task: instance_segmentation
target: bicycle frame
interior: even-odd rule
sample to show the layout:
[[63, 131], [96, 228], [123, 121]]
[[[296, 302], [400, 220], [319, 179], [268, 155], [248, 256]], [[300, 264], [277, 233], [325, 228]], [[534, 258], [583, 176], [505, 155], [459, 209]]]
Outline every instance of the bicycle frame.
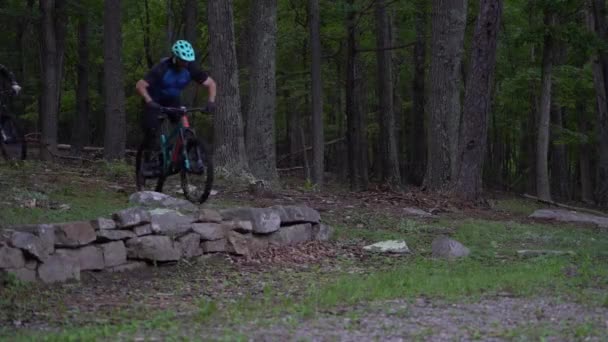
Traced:
[[[161, 150], [163, 158], [163, 174], [167, 175], [178, 171], [183, 168], [188, 171], [191, 171], [190, 161], [187, 154], [189, 152], [184, 148], [185, 132], [190, 131], [195, 135], [193, 130], [190, 127], [188, 112], [201, 111], [201, 109], [192, 109], [180, 108], [181, 114], [180, 118], [171, 131], [166, 133], [162, 128], [160, 137], [161, 141]], [[171, 123], [167, 116], [162, 124], [167, 126]], [[184, 164], [179, 166], [180, 159], [180, 155]]]

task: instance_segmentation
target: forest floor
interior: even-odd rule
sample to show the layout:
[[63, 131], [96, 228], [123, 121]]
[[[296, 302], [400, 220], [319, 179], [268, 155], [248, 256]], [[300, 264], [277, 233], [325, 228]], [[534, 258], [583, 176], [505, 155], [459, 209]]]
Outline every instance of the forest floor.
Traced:
[[[122, 273], [84, 273], [82, 282], [56, 285], [0, 284], [0, 340], [210, 340], [303, 341], [426, 340], [432, 341], [473, 340], [547, 340], [552, 341], [601, 340], [608, 336], [608, 231], [589, 226], [535, 221], [527, 217], [540, 204], [505, 194], [488, 194], [488, 207], [479, 207], [412, 190], [401, 193], [377, 190], [353, 193], [331, 183], [321, 192], [296, 180], [288, 182], [282, 191], [262, 196], [250, 194], [246, 189], [231, 187], [218, 180], [217, 193], [206, 206], [219, 208], [240, 205], [306, 204], [320, 211], [323, 220], [337, 230], [333, 241], [272, 250], [248, 259], [228, 256], [202, 257], [194, 261]], [[85, 167], [28, 162], [22, 165], [0, 164], [0, 227], [24, 223], [45, 223], [97, 218], [127, 206], [127, 197], [133, 190], [131, 166], [98, 162]], [[448, 234], [471, 249], [471, 256], [453, 263], [430, 258], [430, 242], [440, 234]], [[414, 253], [406, 256], [371, 254], [361, 250], [366, 244], [389, 239], [404, 239]], [[575, 252], [569, 255], [522, 258], [516, 252], [521, 249], [547, 249]], [[436, 217], [422, 219], [408, 216], [403, 209], [410, 206], [433, 212]]]

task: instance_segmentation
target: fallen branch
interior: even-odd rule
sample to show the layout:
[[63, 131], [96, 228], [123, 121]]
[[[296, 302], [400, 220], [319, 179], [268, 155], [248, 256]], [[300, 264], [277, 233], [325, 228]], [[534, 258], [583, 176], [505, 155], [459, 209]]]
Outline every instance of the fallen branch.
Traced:
[[591, 209], [571, 206], [553, 201], [543, 200], [535, 196], [530, 195], [526, 194], [523, 194], [522, 196], [529, 199], [535, 200], [539, 202], [559, 207], [576, 211], [586, 212], [592, 214], [604, 217], [608, 216], [605, 212], [598, 211]]
[[[105, 148], [101, 147], [86, 146], [82, 148], [82, 151], [87, 152], [103, 152]], [[72, 146], [68, 144], [57, 144], [57, 149], [60, 150], [71, 150]], [[136, 154], [136, 150], [125, 149], [125, 153], [132, 154]]]
[[[312, 146], [309, 146], [305, 148], [282, 156], [278, 159], [277, 163], [279, 163], [285, 160], [293, 155], [296, 155], [305, 152], [309, 150], [312, 150]], [[340, 142], [345, 140], [344, 136], [343, 138], [340, 138], [329, 141], [324, 144], [325, 146], [329, 146]]]

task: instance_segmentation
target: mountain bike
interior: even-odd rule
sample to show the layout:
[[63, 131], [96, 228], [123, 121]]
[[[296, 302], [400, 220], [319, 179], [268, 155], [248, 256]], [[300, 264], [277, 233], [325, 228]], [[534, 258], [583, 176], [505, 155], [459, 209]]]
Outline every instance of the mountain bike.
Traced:
[[[196, 203], [203, 203], [208, 199], [213, 182], [214, 170], [211, 156], [207, 147], [196, 135], [194, 129], [190, 127], [190, 120], [191, 113], [198, 112], [205, 113], [204, 108], [190, 108], [182, 107], [178, 108], [166, 107], [161, 107], [159, 117], [161, 121], [160, 140], [160, 151], [147, 148], [144, 141], [139, 147], [136, 156], [136, 184], [138, 191], [148, 190], [153, 187], [154, 191], [161, 193], [168, 177], [179, 173], [181, 177], [181, 188], [185, 197], [190, 201]], [[148, 173], [144, 165], [152, 163], [157, 163], [157, 173]], [[169, 118], [177, 118], [173, 123]]]
[[27, 155], [27, 147], [23, 131], [15, 116], [11, 114], [8, 105], [10, 97], [14, 96], [14, 92], [10, 90], [0, 92], [0, 153], [5, 160], [25, 160]]

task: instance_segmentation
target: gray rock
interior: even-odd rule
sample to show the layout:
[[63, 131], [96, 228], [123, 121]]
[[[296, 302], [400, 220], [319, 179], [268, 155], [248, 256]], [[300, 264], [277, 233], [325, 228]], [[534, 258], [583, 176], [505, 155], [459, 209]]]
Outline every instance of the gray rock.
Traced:
[[17, 248], [13, 248], [6, 246], [0, 246], [0, 269], [17, 269], [21, 268], [25, 266], [25, 259], [21, 250]]
[[151, 208], [162, 208], [176, 210], [185, 213], [194, 213], [198, 211], [198, 207], [190, 202], [182, 199], [178, 199], [165, 194], [149, 191], [145, 191], [132, 194], [129, 199], [130, 203], [136, 205]]
[[211, 253], [226, 252], [226, 247], [227, 241], [226, 239], [222, 239], [220, 240], [208, 241], [204, 241], [200, 244], [202, 248], [204, 253]]
[[124, 240], [133, 238], [137, 236], [134, 232], [126, 230], [101, 230], [97, 232], [97, 240], [101, 242]]
[[250, 253], [254, 253], [268, 249], [270, 244], [268, 236], [264, 236], [256, 235], [246, 234], [248, 237], [249, 249]]
[[95, 230], [101, 230], [116, 229], [116, 223], [114, 220], [105, 218], [99, 218], [94, 220], [93, 221], [92, 219], [91, 224]]
[[210, 209], [201, 209], [198, 214], [197, 221], [197, 222], [206, 223], [219, 223], [222, 221], [222, 217], [220, 213], [216, 210]]
[[59, 255], [52, 255], [46, 260], [40, 264], [37, 271], [38, 277], [42, 282], [47, 283], [64, 282], [70, 280], [80, 280], [80, 268], [78, 262], [68, 257]]
[[[28, 253], [38, 259], [45, 258], [55, 250], [55, 228], [53, 225], [43, 224], [38, 225], [29, 225], [13, 227], [13, 230], [18, 232], [25, 233], [27, 235], [22, 235], [18, 238], [28, 240], [35, 245]], [[12, 240], [13, 231], [9, 231], [4, 236]], [[27, 234], [33, 235], [37, 238], [31, 239]], [[20, 244], [24, 244], [27, 241], [21, 241]]]
[[332, 235], [333, 235], [333, 228], [327, 225], [323, 224], [316, 224], [312, 226], [312, 239], [316, 241], [328, 241], [330, 240]]
[[215, 223], [193, 223], [192, 226], [193, 231], [199, 235], [202, 240], [212, 240], [210, 241], [216, 240], [225, 239], [227, 230], [221, 224]]
[[203, 250], [200, 243], [201, 239], [200, 235], [196, 233], [190, 233], [178, 239], [177, 241], [180, 245], [180, 248], [182, 252], [182, 257], [188, 259], [199, 256], [203, 254]]
[[234, 209], [230, 209], [222, 210], [221, 213], [222, 217], [228, 220], [243, 220], [252, 222], [253, 226], [253, 232], [259, 234], [268, 234], [277, 231], [281, 225], [281, 219], [277, 210], [269, 208], [264, 209], [258, 208], [236, 208]]
[[277, 211], [280, 215], [281, 225], [290, 225], [298, 223], [320, 223], [320, 214], [316, 210], [306, 206], [274, 206], [270, 208]]
[[42, 239], [34, 234], [20, 231], [15, 231], [17, 232], [12, 232], [11, 236], [10, 245], [13, 247], [18, 248], [22, 250], [28, 255], [32, 256], [38, 260], [42, 261], [46, 260], [49, 256], [54, 250], [54, 246], [48, 244]]
[[148, 211], [142, 208], [138, 207], [130, 208], [114, 213], [113, 216], [114, 221], [116, 221], [118, 228], [128, 228], [144, 224], [149, 223], [151, 219]]
[[185, 215], [175, 210], [163, 209], [155, 209], [150, 211], [152, 225], [153, 231], [156, 226], [155, 234], [167, 235], [173, 237], [180, 237], [192, 231], [192, 223], [196, 220], [191, 216]]
[[102, 251], [98, 248], [91, 245], [80, 248], [74, 249], [56, 249], [55, 254], [60, 256], [64, 256], [73, 260], [78, 263], [79, 267], [81, 271], [90, 270], [101, 270], [105, 268], [104, 258]]
[[232, 231], [228, 232], [226, 242], [226, 252], [237, 255], [246, 256], [250, 255], [251, 234], [241, 234], [237, 232]]
[[129, 261], [127, 263], [112, 267], [107, 268], [106, 271], [111, 272], [125, 272], [134, 270], [144, 268], [148, 266], [146, 262], [142, 261]]
[[235, 221], [225, 221], [221, 223], [226, 231], [236, 231], [243, 234], [252, 233], [253, 231], [253, 225], [250, 221], [246, 221], [239, 220]]
[[313, 237], [312, 226], [309, 222], [305, 224], [301, 224], [283, 227], [278, 231], [270, 235], [268, 238], [269, 244], [279, 246], [293, 245], [309, 241], [311, 241]]
[[570, 210], [560, 209], [541, 209], [536, 211], [530, 215], [531, 218], [540, 219], [548, 219], [555, 220], [563, 222], [580, 223], [587, 223], [594, 224], [601, 228], [608, 228], [608, 217], [605, 217], [582, 213]]
[[408, 207], [403, 209], [405, 214], [411, 216], [413, 216], [423, 218], [433, 218], [437, 217], [437, 216], [423, 210], [416, 208], [412, 208]]
[[443, 236], [434, 239], [431, 246], [432, 250], [432, 256], [436, 258], [452, 259], [469, 256], [470, 250], [459, 242], [450, 238]]
[[407, 254], [411, 252], [405, 241], [401, 240], [387, 240], [363, 247], [363, 249], [368, 251], [375, 252], [383, 253], [400, 254]]
[[[145, 224], [145, 225], [134, 227], [132, 229], [133, 233], [137, 236], [142, 236], [149, 235], [153, 234], [154, 230], [153, 232], [152, 224]], [[157, 232], [161, 231], [160, 227], [158, 227]]]
[[175, 246], [172, 240], [166, 236], [145, 236], [143, 237], [139, 237], [128, 240], [126, 244], [128, 258], [133, 259], [141, 259], [153, 261], [176, 261], [180, 259], [181, 253], [179, 246]]
[[9, 269], [11, 268], [7, 269], [0, 269], [0, 275], [11, 275], [15, 277], [17, 279], [24, 282], [34, 282], [37, 280], [36, 273], [36, 269], [32, 270], [27, 268]]
[[55, 245], [58, 247], [78, 247], [86, 245], [96, 240], [96, 234], [94, 229], [90, 222], [86, 221], [79, 222], [73, 222], [55, 225]]
[[122, 241], [116, 241], [112, 242], [98, 245], [98, 246], [102, 253], [104, 262], [106, 268], [113, 267], [127, 263], [127, 249]]

